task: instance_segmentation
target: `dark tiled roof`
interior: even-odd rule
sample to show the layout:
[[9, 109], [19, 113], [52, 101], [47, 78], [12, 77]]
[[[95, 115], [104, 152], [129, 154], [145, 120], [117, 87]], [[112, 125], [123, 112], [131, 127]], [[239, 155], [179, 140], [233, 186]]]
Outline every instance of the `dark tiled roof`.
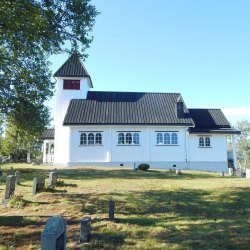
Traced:
[[89, 91], [86, 100], [74, 99], [70, 102], [64, 121], [64, 125], [84, 125], [99, 124], [97, 125], [106, 124], [122, 124], [126, 125], [130, 124], [139, 125], [145, 124], [152, 125], [179, 125], [192, 126], [194, 121], [190, 117], [188, 110], [184, 103], [184, 118], [177, 118], [176, 113], [176, 102], [180, 94], [176, 93], [145, 93], [123, 92], [101, 92]]
[[46, 129], [42, 134], [41, 139], [45, 139], [43, 140], [50, 139], [54, 139], [54, 129]]
[[54, 75], [54, 77], [87, 77], [91, 80], [90, 81], [93, 88], [92, 82], [90, 76], [81, 61], [81, 60], [77, 53], [73, 53], [62, 66], [58, 69]]
[[232, 128], [230, 124], [220, 109], [189, 109], [190, 114], [193, 119], [195, 124], [195, 128], [190, 128], [190, 132], [193, 133], [204, 133], [223, 134], [236, 134], [241, 132]]

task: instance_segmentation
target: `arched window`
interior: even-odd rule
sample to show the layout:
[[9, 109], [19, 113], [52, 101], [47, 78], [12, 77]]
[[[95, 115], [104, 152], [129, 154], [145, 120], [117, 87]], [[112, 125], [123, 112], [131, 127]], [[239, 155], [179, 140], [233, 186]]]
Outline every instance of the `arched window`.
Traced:
[[171, 136], [171, 143], [174, 144], [178, 144], [178, 142], [177, 133], [172, 133]]
[[207, 137], [205, 139], [205, 145], [206, 147], [210, 147], [210, 139], [211, 138]]
[[138, 145], [139, 145], [140, 141], [139, 143], [139, 133], [134, 133], [133, 136], [133, 144]]
[[164, 136], [164, 144], [170, 144], [170, 134], [169, 133], [165, 133]]
[[126, 144], [131, 144], [132, 142], [132, 134], [131, 133], [127, 133], [126, 136]]
[[80, 138], [80, 145], [86, 145], [87, 143], [87, 137], [86, 133], [81, 133]]
[[95, 138], [95, 144], [98, 145], [102, 145], [102, 137], [101, 133], [96, 133]]
[[163, 138], [162, 133], [157, 133], [157, 137], [156, 135], [157, 139], [157, 144], [163, 144]]
[[201, 137], [199, 139], [199, 147], [204, 147], [204, 139], [205, 138]]
[[119, 133], [118, 136], [118, 144], [124, 144], [124, 134], [123, 133]]
[[88, 136], [88, 145], [94, 145], [94, 134], [93, 133], [89, 133]]

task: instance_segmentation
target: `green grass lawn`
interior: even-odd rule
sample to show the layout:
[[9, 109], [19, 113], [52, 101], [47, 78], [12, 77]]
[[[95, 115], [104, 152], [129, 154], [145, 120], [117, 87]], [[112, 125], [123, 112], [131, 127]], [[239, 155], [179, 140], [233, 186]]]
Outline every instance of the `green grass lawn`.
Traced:
[[[214, 173], [191, 171], [183, 171], [182, 175], [176, 176], [174, 172], [154, 170], [144, 172], [127, 169], [95, 168], [80, 168], [76, 169], [70, 168], [58, 169], [59, 178], [62, 182], [60, 186], [32, 196], [32, 177], [45, 176], [48, 181], [48, 173], [54, 167], [42, 166], [34, 166], [22, 164], [2, 165], [6, 175], [10, 166], [21, 171], [21, 185], [17, 186], [15, 194], [24, 196], [20, 202], [14, 199], [6, 205], [0, 205], [0, 249], [39, 249], [41, 233], [48, 217], [56, 215], [62, 215], [67, 220], [67, 249], [218, 249], [250, 249], [250, 180], [243, 178], [220, 177], [218, 173]], [[90, 243], [84, 245], [79, 243], [80, 219], [86, 216], [92, 216], [92, 233]], [[108, 221], [108, 202], [111, 198], [116, 201], [115, 222]], [[4, 198], [5, 184], [0, 182], [0, 199]]]

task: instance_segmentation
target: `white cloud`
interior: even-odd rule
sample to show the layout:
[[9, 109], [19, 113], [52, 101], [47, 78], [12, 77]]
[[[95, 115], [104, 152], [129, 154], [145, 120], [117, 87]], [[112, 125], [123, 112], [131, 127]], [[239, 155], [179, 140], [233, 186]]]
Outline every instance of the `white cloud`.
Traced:
[[246, 120], [250, 121], [250, 107], [234, 107], [232, 108], [222, 108], [222, 110], [225, 115], [230, 122], [234, 124], [238, 121], [242, 120]]

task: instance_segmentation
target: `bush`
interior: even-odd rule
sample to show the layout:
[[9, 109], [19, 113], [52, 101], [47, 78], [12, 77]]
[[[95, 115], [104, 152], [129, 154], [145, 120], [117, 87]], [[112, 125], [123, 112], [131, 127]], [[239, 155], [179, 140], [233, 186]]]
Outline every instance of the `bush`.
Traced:
[[147, 171], [150, 167], [150, 165], [145, 163], [141, 163], [143, 164], [139, 164], [138, 169], [143, 171]]

